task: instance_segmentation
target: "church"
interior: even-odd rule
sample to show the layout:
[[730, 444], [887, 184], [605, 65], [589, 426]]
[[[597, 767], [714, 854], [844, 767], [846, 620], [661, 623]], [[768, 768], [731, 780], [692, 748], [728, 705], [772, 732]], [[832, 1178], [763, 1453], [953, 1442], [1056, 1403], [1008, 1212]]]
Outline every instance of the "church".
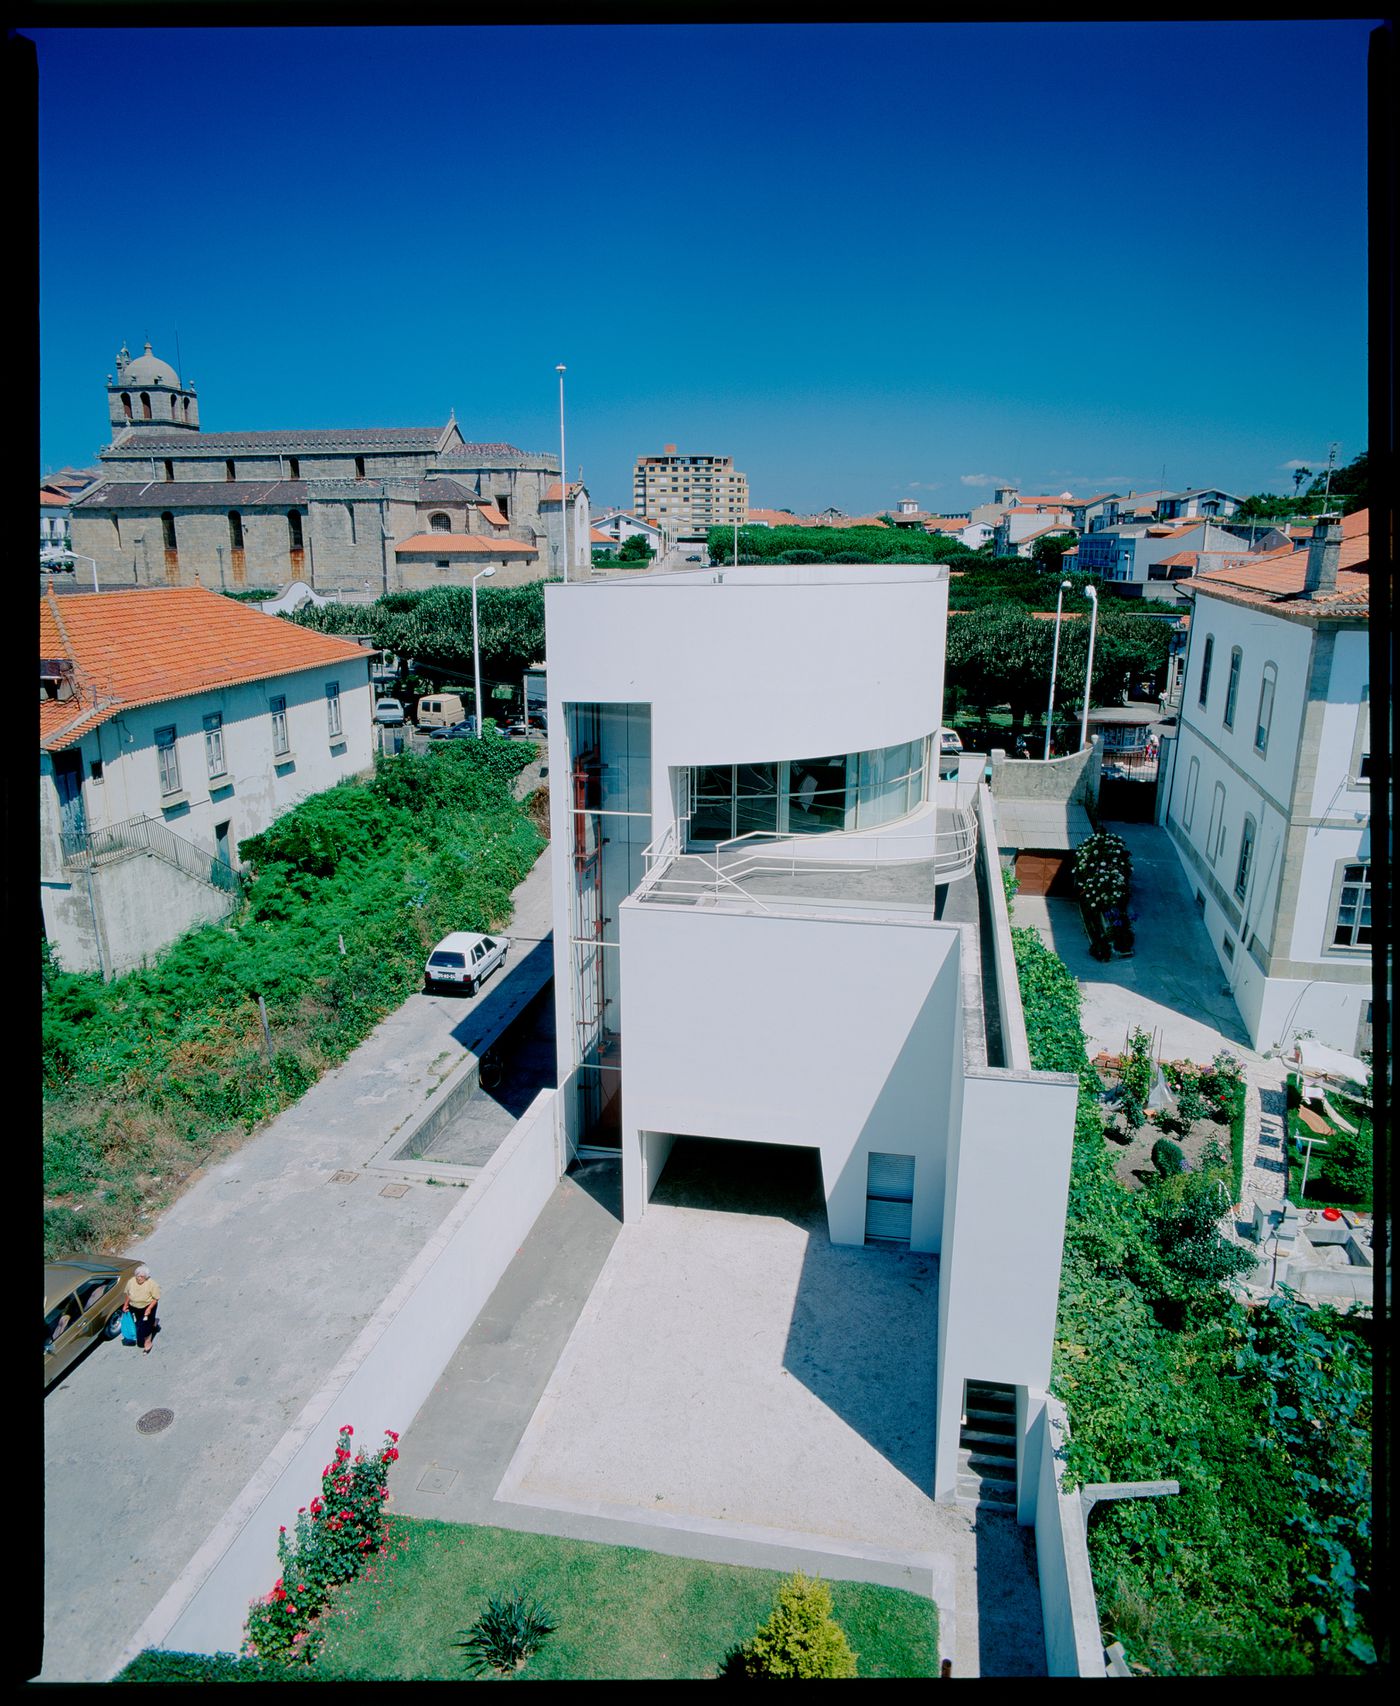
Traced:
[[[135, 359], [124, 345], [106, 382], [111, 440], [99, 455], [103, 482], [72, 506], [71, 547], [75, 556], [93, 561], [101, 588], [199, 585], [228, 592], [282, 588], [295, 579], [348, 601], [369, 601], [389, 591], [467, 584], [479, 569], [493, 567], [497, 587], [565, 575], [559, 459], [499, 442], [469, 442], [453, 417], [440, 427], [203, 432], [195, 386], [153, 353], [150, 341]], [[568, 574], [586, 574], [590, 563], [588, 495], [581, 482], [570, 482], [567, 497]]]

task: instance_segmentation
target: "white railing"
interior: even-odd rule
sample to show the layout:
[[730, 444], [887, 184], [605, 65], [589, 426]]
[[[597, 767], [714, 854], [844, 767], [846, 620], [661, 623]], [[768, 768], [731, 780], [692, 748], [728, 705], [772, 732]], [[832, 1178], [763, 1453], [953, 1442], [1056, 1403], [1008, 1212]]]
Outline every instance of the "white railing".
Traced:
[[[837, 860], [814, 848], [809, 853], [792, 835], [777, 831], [752, 831], [717, 844], [711, 852], [679, 851], [676, 832], [672, 826], [644, 850], [645, 875], [636, 892], [639, 897], [691, 899], [731, 892], [763, 911], [771, 910], [743, 884], [757, 876], [796, 876], [800, 870], [832, 875], [866, 874], [892, 862], [927, 863], [919, 848], [925, 844], [908, 836], [862, 836], [851, 845], [861, 854]], [[934, 834], [935, 883], [947, 883], [969, 874], [975, 866], [978, 838], [975, 811], [959, 807], [944, 816], [953, 819], [951, 826]], [[693, 875], [678, 874], [674, 867], [683, 858]], [[831, 845], [825, 835], [808, 839]]]

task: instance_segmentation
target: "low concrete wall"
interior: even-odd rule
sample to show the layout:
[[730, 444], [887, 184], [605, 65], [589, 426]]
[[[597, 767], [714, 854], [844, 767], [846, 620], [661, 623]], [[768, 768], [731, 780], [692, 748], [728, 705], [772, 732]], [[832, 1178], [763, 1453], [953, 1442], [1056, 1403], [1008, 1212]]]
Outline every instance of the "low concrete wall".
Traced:
[[[234, 909], [237, 897], [199, 881], [149, 853], [138, 853], [98, 865], [90, 872], [72, 870], [68, 888], [51, 883], [42, 888], [46, 930], [65, 970], [99, 971], [109, 978], [135, 968], [200, 923], [220, 921]], [[101, 929], [100, 939], [93, 931], [93, 909]]]
[[1101, 777], [1103, 745], [1101, 736], [1095, 734], [1083, 751], [1047, 760], [1008, 759], [1004, 750], [995, 748], [990, 755], [992, 773], [990, 785], [994, 796], [1001, 798], [1075, 802], [1091, 807], [1097, 804]]
[[992, 946], [997, 988], [996, 993], [1006, 1065], [1013, 1070], [1030, 1071], [1031, 1065], [1005, 893], [998, 850], [996, 817], [991, 792], [983, 785], [976, 790], [976, 811], [978, 827], [978, 858], [981, 862], [992, 915]]
[[1052, 1676], [1103, 1677], [1107, 1673], [1079, 1493], [1061, 1490], [1061, 1467], [1069, 1433], [1067, 1414], [1061, 1402], [1045, 1394], [1044, 1410], [1032, 1425], [1026, 1448], [1028, 1467], [1039, 1466], [1035, 1522], [1037, 1560], [1048, 1674]]
[[406, 1430], [527, 1235], [561, 1175], [556, 1090], [542, 1091], [453, 1212], [447, 1217], [317, 1393], [128, 1645], [112, 1674], [147, 1647], [208, 1653], [237, 1650], [251, 1599], [269, 1591], [277, 1574], [277, 1530], [320, 1490], [321, 1470], [331, 1459], [342, 1422], [353, 1423], [357, 1443], [375, 1449], [385, 1429]]

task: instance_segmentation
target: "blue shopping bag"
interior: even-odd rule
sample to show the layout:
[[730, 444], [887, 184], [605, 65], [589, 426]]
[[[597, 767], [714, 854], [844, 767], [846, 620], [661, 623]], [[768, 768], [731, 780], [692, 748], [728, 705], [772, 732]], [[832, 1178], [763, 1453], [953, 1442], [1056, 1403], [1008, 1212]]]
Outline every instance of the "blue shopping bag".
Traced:
[[123, 1311], [121, 1318], [121, 1336], [124, 1344], [135, 1344], [137, 1340], [135, 1313], [128, 1311]]

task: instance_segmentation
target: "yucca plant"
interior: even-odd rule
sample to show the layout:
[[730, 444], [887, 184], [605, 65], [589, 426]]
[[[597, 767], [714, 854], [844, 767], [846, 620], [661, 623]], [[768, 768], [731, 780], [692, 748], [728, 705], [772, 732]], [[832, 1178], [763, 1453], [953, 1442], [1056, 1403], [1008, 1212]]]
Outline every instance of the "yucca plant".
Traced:
[[503, 1676], [518, 1671], [556, 1628], [545, 1608], [517, 1590], [509, 1596], [491, 1595], [486, 1610], [463, 1639], [454, 1644], [463, 1648], [469, 1672], [475, 1676], [489, 1670]]

